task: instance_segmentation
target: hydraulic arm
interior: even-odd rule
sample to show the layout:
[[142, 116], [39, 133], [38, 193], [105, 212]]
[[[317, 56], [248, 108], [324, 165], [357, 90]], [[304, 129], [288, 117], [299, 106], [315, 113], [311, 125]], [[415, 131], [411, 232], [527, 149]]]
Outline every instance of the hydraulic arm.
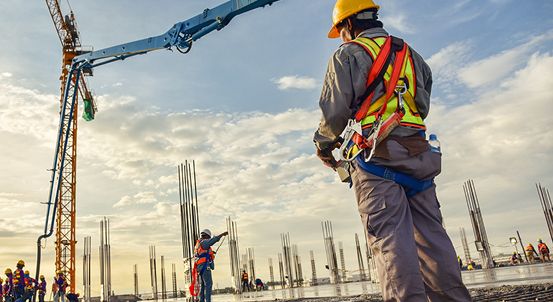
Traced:
[[41, 254], [41, 241], [53, 234], [60, 187], [63, 181], [64, 169], [68, 147], [69, 130], [73, 125], [78, 93], [82, 79], [83, 74], [89, 74], [93, 68], [141, 54], [145, 54], [155, 50], [176, 48], [180, 53], [188, 53], [191, 49], [194, 42], [213, 31], [222, 29], [235, 17], [251, 10], [269, 5], [280, 0], [232, 0], [211, 9], [205, 9], [201, 14], [176, 24], [164, 34], [79, 55], [73, 58], [71, 65], [68, 71], [60, 113], [60, 120], [52, 171], [44, 232], [37, 240], [37, 257], [36, 280], [38, 280], [40, 274]]

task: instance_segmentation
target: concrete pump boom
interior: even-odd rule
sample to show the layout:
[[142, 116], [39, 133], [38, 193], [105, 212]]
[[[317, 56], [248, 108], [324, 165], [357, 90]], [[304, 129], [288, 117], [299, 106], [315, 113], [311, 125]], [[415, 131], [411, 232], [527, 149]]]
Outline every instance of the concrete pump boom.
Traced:
[[41, 253], [41, 242], [52, 235], [54, 230], [56, 213], [61, 183], [64, 170], [65, 157], [68, 147], [67, 139], [73, 122], [81, 76], [89, 72], [93, 68], [133, 56], [161, 49], [170, 49], [174, 46], [180, 53], [188, 53], [195, 41], [215, 30], [221, 30], [235, 17], [251, 10], [269, 5], [280, 0], [231, 0], [211, 9], [207, 9], [196, 16], [176, 24], [168, 31], [161, 35], [82, 54], [73, 58], [66, 82], [60, 115], [60, 121], [50, 184], [49, 195], [44, 232], [37, 240], [37, 256], [36, 281], [40, 275]]

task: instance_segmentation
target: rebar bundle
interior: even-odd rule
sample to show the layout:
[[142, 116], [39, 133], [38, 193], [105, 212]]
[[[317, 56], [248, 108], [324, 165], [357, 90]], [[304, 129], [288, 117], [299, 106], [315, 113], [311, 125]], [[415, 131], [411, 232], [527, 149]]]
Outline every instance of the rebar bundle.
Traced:
[[110, 226], [109, 221], [105, 216], [100, 222], [100, 233], [101, 237], [99, 250], [100, 258], [100, 274], [101, 296], [101, 301], [105, 301], [109, 302], [112, 294], [111, 285], [111, 258], [110, 235]]
[[87, 235], [84, 239], [83, 265], [83, 302], [90, 302], [91, 294], [91, 237]]
[[149, 248], [150, 276], [152, 292], [152, 296], [154, 300], [158, 300], [158, 288], [157, 271], [156, 254], [156, 250], [155, 246], [150, 246]]
[[269, 267], [270, 281], [270, 282], [272, 289], [276, 289], [275, 288], [274, 281], [275, 283], [274, 276], [274, 271], [272, 258], [268, 258]]
[[255, 258], [254, 249], [252, 248], [247, 248], [247, 258], [249, 269], [249, 274], [250, 280], [252, 280], [255, 287], [256, 274], [255, 265]]
[[303, 284], [303, 275], [301, 263], [301, 258], [299, 255], [298, 248], [296, 244], [293, 244], [292, 247], [293, 262], [294, 262], [295, 277], [296, 285], [300, 288]]
[[189, 285], [193, 279], [194, 251], [196, 242], [200, 237], [198, 202], [196, 176], [195, 162], [184, 161], [186, 163], [178, 165], [179, 193], [179, 200], [181, 220], [181, 239], [182, 243], [184, 267], [185, 281]]
[[137, 264], [134, 264], [133, 268], [133, 272], [134, 288], [134, 294], [137, 298], [139, 295], [138, 278], [138, 273]]
[[324, 241], [327, 260], [327, 268], [330, 274], [331, 283], [336, 284], [340, 282], [340, 275], [339, 277], [337, 258], [333, 234], [332, 223], [329, 221], [324, 221], [320, 224], [322, 225], [323, 237]]
[[286, 277], [284, 271], [283, 258], [281, 253], [278, 253], [279, 267], [280, 280], [280, 284], [281, 288], [284, 288], [286, 284]]
[[292, 257], [292, 251], [290, 241], [290, 237], [289, 233], [285, 233], [287, 234], [281, 234], [281, 242], [283, 253], [284, 268], [286, 276], [288, 279], [289, 284], [288, 285], [290, 288], [293, 287], [295, 282], [294, 277]]
[[163, 300], [167, 299], [167, 292], [166, 281], [165, 266], [164, 261], [164, 257], [162, 254], [161, 259], [161, 280], [162, 290], [161, 295]]
[[238, 241], [237, 224], [229, 216], [226, 221], [227, 223], [227, 232], [229, 233], [228, 237], [229, 253], [230, 261], [231, 279], [236, 293], [241, 293], [241, 282], [240, 259], [240, 254], [239, 250]]
[[460, 233], [463, 247], [465, 259], [465, 263], [469, 264], [472, 259], [470, 254], [470, 250], [469, 248], [465, 230], [463, 227], [460, 227]]
[[313, 250], [310, 250], [310, 257], [312, 273], [312, 277], [311, 284], [312, 286], [316, 286], [318, 282], [317, 283], [317, 278], [315, 262], [314, 254]]
[[173, 298], [177, 298], [177, 277], [176, 268], [176, 264], [172, 263], [172, 296]]
[[341, 268], [341, 272], [340, 276], [341, 278], [341, 282], [346, 282], [347, 280], [345, 262], [344, 251], [342, 242], [339, 242], [339, 251]]
[[358, 262], [359, 269], [360, 275], [360, 279], [361, 281], [365, 281], [367, 279], [366, 276], [363, 260], [363, 256], [361, 251], [359, 239], [357, 233], [355, 233], [355, 238], [356, 250]]
[[463, 187], [470, 217], [474, 232], [476, 249], [480, 253], [483, 268], [494, 268], [493, 260], [489, 243], [480, 207], [478, 198], [473, 180], [469, 180], [464, 183]]
[[553, 241], [553, 206], [549, 192], [549, 190], [544, 187], [541, 186], [541, 184], [536, 184], [536, 187], [542, 208], [546, 221], [551, 240]]

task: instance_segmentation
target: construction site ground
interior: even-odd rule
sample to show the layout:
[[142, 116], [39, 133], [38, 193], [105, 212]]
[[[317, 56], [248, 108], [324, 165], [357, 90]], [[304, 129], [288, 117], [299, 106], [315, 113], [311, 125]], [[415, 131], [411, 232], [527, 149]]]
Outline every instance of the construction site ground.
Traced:
[[[470, 290], [475, 301], [553, 301], [553, 262], [544, 264], [522, 265], [485, 270], [465, 271], [462, 274], [464, 282]], [[246, 293], [242, 295], [217, 295], [213, 297], [213, 301], [290, 301], [331, 302], [346, 301], [350, 302], [365, 301], [381, 301], [379, 284], [370, 282], [356, 282], [337, 285], [325, 285], [279, 290], [273, 290], [261, 292]]]

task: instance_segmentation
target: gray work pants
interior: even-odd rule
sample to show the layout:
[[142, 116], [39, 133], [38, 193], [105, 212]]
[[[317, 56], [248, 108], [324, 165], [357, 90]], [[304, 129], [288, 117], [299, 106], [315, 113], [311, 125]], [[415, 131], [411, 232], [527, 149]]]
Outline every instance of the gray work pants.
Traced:
[[[403, 188], [395, 182], [370, 174], [355, 165], [352, 177], [361, 217], [376, 264], [384, 301], [423, 302], [472, 301], [469, 293], [462, 281], [455, 250], [442, 224], [442, 217], [434, 186], [407, 199]], [[409, 156], [407, 149], [390, 139], [387, 144], [391, 160], [375, 158], [373, 162], [413, 176], [418, 179], [431, 179], [441, 172], [441, 154], [428, 151], [413, 157]]]

